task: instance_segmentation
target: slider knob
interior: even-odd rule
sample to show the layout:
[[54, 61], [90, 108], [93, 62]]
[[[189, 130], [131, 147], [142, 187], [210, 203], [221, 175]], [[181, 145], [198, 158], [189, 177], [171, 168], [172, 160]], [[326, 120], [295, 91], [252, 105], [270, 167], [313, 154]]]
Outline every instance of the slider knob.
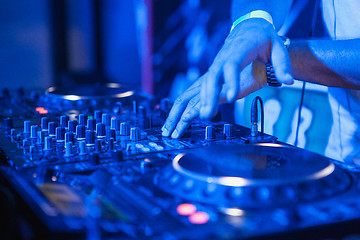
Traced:
[[133, 141], [139, 141], [141, 138], [141, 133], [139, 128], [137, 127], [132, 127], [130, 130], [130, 140]]
[[207, 126], [205, 130], [205, 140], [214, 140], [215, 138], [215, 128], [212, 126]]

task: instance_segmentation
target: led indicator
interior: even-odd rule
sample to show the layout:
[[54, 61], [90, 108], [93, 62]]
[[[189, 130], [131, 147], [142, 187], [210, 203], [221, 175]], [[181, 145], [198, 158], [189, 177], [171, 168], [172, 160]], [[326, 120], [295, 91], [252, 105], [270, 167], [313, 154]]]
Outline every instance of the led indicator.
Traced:
[[180, 215], [187, 216], [194, 214], [196, 211], [196, 206], [192, 204], [188, 203], [184, 203], [179, 205], [178, 205], [177, 209], [177, 213]]
[[44, 107], [36, 107], [35, 111], [36, 110], [39, 114], [47, 114], [48, 113], [48, 109], [47, 111]]
[[195, 212], [195, 213], [189, 216], [189, 221], [193, 224], [204, 224], [208, 223], [209, 219], [209, 215], [208, 213], [199, 211], [200, 212]]

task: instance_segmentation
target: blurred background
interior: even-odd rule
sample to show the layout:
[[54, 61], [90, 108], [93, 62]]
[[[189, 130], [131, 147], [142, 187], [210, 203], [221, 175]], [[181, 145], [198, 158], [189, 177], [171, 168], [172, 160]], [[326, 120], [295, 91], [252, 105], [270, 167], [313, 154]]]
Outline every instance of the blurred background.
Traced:
[[[46, 0], [27, 1], [23, 0], [2, 0], [0, 11], [0, 77], [2, 89], [45, 89], [51, 86], [71, 86], [75, 84], [116, 82], [125, 84], [138, 91], [149, 93], [158, 98], [169, 97], [172, 101], [206, 71], [219, 50], [231, 27], [230, 12], [230, 0]], [[307, 84], [299, 123], [298, 116], [303, 84], [300, 80], [294, 86], [277, 88], [266, 87], [260, 91], [223, 108], [227, 120], [250, 127], [250, 105], [253, 98], [258, 95], [263, 98], [265, 105], [265, 131], [276, 136], [282, 141], [294, 144], [297, 126], [299, 127], [297, 145], [318, 153], [323, 154], [327, 143], [332, 121], [327, 96], [327, 87]], [[321, 9], [314, 9], [314, 1], [306, 0], [295, 0], [280, 34], [295, 39], [328, 37], [322, 22]], [[315, 15], [316, 21], [313, 27], [312, 20]]]

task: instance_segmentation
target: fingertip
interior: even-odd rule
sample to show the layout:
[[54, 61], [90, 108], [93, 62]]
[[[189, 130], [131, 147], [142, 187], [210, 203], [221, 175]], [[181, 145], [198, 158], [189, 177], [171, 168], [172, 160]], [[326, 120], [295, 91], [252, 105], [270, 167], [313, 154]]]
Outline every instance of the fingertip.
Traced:
[[202, 106], [200, 110], [200, 117], [201, 119], [205, 119], [208, 118], [210, 107], [208, 106]]
[[286, 73], [288, 74], [285, 74], [283, 82], [286, 84], [290, 85], [294, 83], [294, 78], [290, 73]]
[[175, 129], [172, 134], [171, 137], [175, 139], [179, 137], [179, 133], [177, 129]]
[[233, 102], [235, 98], [235, 91], [231, 90], [229, 90], [226, 95], [227, 101], [229, 103]]
[[164, 126], [162, 132], [162, 136], [167, 137], [169, 137], [170, 133], [168, 129]]

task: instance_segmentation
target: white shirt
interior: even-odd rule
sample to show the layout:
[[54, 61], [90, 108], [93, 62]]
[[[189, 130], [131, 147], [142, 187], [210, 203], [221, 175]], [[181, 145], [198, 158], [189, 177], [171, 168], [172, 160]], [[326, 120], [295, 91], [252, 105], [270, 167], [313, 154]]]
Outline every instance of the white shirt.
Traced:
[[[332, 111], [333, 120], [333, 124], [327, 148], [324, 155], [337, 160], [343, 161], [350, 166], [355, 162], [360, 161], [360, 91], [337, 88], [329, 88], [329, 99]], [[322, 6], [324, 22], [331, 37], [335, 39], [347, 39], [360, 38], [360, 0], [322, 0]]]

